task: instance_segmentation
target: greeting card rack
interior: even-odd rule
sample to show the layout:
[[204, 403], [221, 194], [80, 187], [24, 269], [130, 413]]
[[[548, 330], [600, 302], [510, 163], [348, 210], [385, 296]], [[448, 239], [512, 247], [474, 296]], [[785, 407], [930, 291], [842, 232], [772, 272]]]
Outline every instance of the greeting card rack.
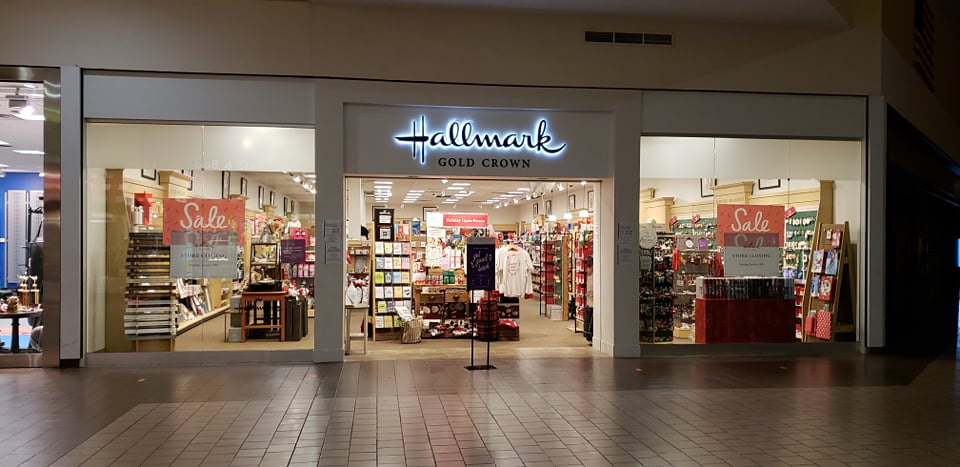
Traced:
[[841, 224], [817, 224], [810, 261], [806, 272], [807, 282], [804, 292], [802, 320], [802, 334], [804, 342], [848, 341], [855, 339], [856, 324], [851, 291], [854, 279], [853, 254], [849, 241], [849, 222]]

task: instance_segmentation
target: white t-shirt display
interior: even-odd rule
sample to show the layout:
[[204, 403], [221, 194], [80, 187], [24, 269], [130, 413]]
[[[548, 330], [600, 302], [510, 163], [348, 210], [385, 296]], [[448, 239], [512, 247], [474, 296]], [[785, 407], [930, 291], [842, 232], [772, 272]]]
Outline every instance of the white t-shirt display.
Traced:
[[496, 288], [504, 297], [519, 297], [533, 293], [532, 280], [533, 263], [529, 254], [522, 249], [512, 246], [504, 246], [498, 250], [495, 258], [496, 266]]

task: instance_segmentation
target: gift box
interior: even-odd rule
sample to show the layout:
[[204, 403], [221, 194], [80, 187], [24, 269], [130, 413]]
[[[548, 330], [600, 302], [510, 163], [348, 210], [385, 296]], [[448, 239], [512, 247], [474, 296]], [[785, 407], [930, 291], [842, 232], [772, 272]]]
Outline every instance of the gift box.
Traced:
[[832, 339], [832, 312], [826, 311], [821, 311], [817, 313], [815, 332], [815, 336], [819, 339], [828, 340]]
[[809, 313], [804, 321], [804, 333], [809, 336], [810, 335], [815, 335], [817, 317], [816, 313]]

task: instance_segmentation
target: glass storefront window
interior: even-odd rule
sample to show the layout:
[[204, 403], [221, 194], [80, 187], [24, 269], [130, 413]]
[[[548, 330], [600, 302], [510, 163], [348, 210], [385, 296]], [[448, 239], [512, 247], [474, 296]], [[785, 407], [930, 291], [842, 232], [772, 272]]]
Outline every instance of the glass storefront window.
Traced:
[[43, 330], [43, 303], [44, 183], [43, 163], [44, 157], [44, 99], [42, 83], [13, 82], [0, 82], [0, 93], [6, 97], [0, 103], [0, 134], [0, 189], [3, 199], [0, 211], [4, 241], [0, 248], [0, 272], [3, 278], [0, 287], [0, 354], [29, 353], [42, 353], [41, 341]]
[[86, 278], [85, 327], [87, 352], [148, 352], [312, 349], [314, 226], [314, 136], [313, 129], [195, 125], [88, 123], [86, 129], [85, 258]]
[[839, 141], [693, 137], [642, 137], [641, 142], [641, 174], [640, 187], [641, 259], [640, 342], [649, 343], [825, 342], [856, 339], [856, 311], [855, 251], [861, 231], [861, 142]]

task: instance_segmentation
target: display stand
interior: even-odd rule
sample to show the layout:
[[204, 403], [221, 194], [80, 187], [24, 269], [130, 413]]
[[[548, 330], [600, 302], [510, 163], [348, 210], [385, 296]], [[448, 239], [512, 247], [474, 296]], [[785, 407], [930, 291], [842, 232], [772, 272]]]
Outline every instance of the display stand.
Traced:
[[[841, 224], [817, 224], [811, 256], [807, 271], [807, 285], [804, 289], [802, 324], [803, 342], [826, 342], [855, 339], [856, 326], [851, 285], [854, 279], [853, 258], [849, 241], [849, 222]], [[840, 239], [835, 238], [839, 233]]]
[[674, 244], [672, 236], [659, 233], [656, 242], [652, 248], [640, 248], [640, 311], [640, 342], [648, 343], [665, 342], [672, 342], [674, 338], [674, 273], [672, 269], [672, 255]]
[[[472, 292], [478, 290], [484, 290], [484, 299], [479, 300], [474, 315], [474, 332], [471, 339], [471, 363], [464, 368], [471, 371], [497, 369], [490, 362], [490, 342], [498, 339], [499, 309], [497, 298], [491, 298], [491, 290], [496, 289], [495, 268], [496, 245], [492, 238], [481, 238], [473, 237], [467, 239], [467, 291]], [[475, 365], [475, 343], [477, 339], [487, 342], [486, 365]]]

